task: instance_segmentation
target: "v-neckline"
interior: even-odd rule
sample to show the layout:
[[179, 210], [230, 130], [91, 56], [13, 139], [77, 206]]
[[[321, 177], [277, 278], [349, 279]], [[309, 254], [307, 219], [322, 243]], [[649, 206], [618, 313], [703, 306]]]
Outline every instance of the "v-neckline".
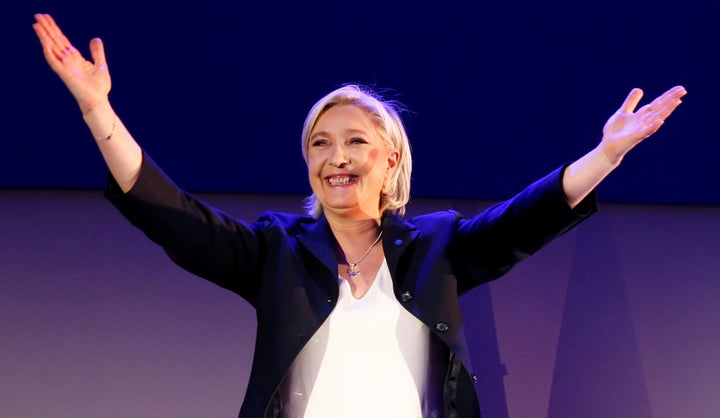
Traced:
[[352, 287], [349, 280], [339, 275], [338, 276], [340, 286], [347, 286], [349, 295], [352, 297], [353, 301], [360, 301], [366, 298], [370, 292], [378, 286], [377, 283], [383, 270], [388, 270], [387, 261], [384, 256], [380, 267], [377, 271], [373, 280], [368, 287], [365, 293], [359, 298], [354, 295], [352, 291]]

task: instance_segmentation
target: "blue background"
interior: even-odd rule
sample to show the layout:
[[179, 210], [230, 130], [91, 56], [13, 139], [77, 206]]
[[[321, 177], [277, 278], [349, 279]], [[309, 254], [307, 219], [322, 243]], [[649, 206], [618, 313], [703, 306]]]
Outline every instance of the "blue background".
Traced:
[[298, 138], [306, 112], [317, 99], [346, 81], [372, 85], [407, 105], [406, 121], [414, 154], [413, 197], [504, 199], [556, 166], [579, 157], [598, 143], [605, 120], [616, 110], [632, 87], [643, 87], [649, 100], [675, 84], [684, 84], [689, 92], [680, 108], [651, 140], [643, 143], [601, 187], [602, 201], [718, 205], [716, 162], [720, 151], [716, 130], [719, 67], [717, 59], [720, 3], [716, 0], [612, 1], [598, 2], [279, 2], [248, 2], [220, 0], [166, 4], [132, 0], [110, 4], [78, 0], [8, 3], [2, 19], [5, 33], [3, 138], [0, 142], [0, 188], [102, 188], [105, 168], [72, 98], [45, 63], [31, 27], [35, 11], [51, 13], [75, 45], [87, 55], [87, 42], [96, 35], [103, 38], [113, 80], [112, 103], [138, 141], [181, 186], [192, 191], [286, 194], [309, 194]]

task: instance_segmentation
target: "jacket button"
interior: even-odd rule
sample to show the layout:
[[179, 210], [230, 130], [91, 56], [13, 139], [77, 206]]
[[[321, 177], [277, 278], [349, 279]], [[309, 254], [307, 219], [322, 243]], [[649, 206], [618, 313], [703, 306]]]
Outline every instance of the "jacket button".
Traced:
[[402, 239], [398, 239], [394, 241], [394, 244], [397, 246], [399, 246], [403, 245], [404, 241]]
[[471, 378], [473, 382], [473, 383], [477, 383], [478, 381], [478, 376], [476, 374], [472, 374]]
[[401, 294], [400, 298], [402, 302], [407, 302], [414, 298], [413, 297], [411, 293], [408, 291], [406, 291]]
[[439, 322], [435, 324], [435, 329], [440, 332], [446, 332], [449, 328], [448, 324], [444, 322]]

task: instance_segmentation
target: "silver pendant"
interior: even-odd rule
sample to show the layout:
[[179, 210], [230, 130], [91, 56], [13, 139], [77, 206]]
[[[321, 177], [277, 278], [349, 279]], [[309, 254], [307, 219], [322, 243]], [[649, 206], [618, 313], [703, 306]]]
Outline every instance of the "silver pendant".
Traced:
[[357, 277], [360, 273], [360, 271], [357, 267], [357, 264], [352, 263], [348, 263], [347, 273], [349, 278], [353, 279]]

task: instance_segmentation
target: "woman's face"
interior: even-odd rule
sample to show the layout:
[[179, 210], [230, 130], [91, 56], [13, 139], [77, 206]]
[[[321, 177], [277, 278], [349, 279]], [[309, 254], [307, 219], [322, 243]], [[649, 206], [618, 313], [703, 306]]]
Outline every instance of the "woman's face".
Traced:
[[375, 123], [365, 111], [355, 105], [339, 105], [329, 109], [319, 118], [310, 134], [307, 153], [310, 185], [325, 212], [345, 216], [380, 218], [379, 203], [385, 180], [391, 175], [397, 164], [399, 153], [389, 149], [377, 130]]

